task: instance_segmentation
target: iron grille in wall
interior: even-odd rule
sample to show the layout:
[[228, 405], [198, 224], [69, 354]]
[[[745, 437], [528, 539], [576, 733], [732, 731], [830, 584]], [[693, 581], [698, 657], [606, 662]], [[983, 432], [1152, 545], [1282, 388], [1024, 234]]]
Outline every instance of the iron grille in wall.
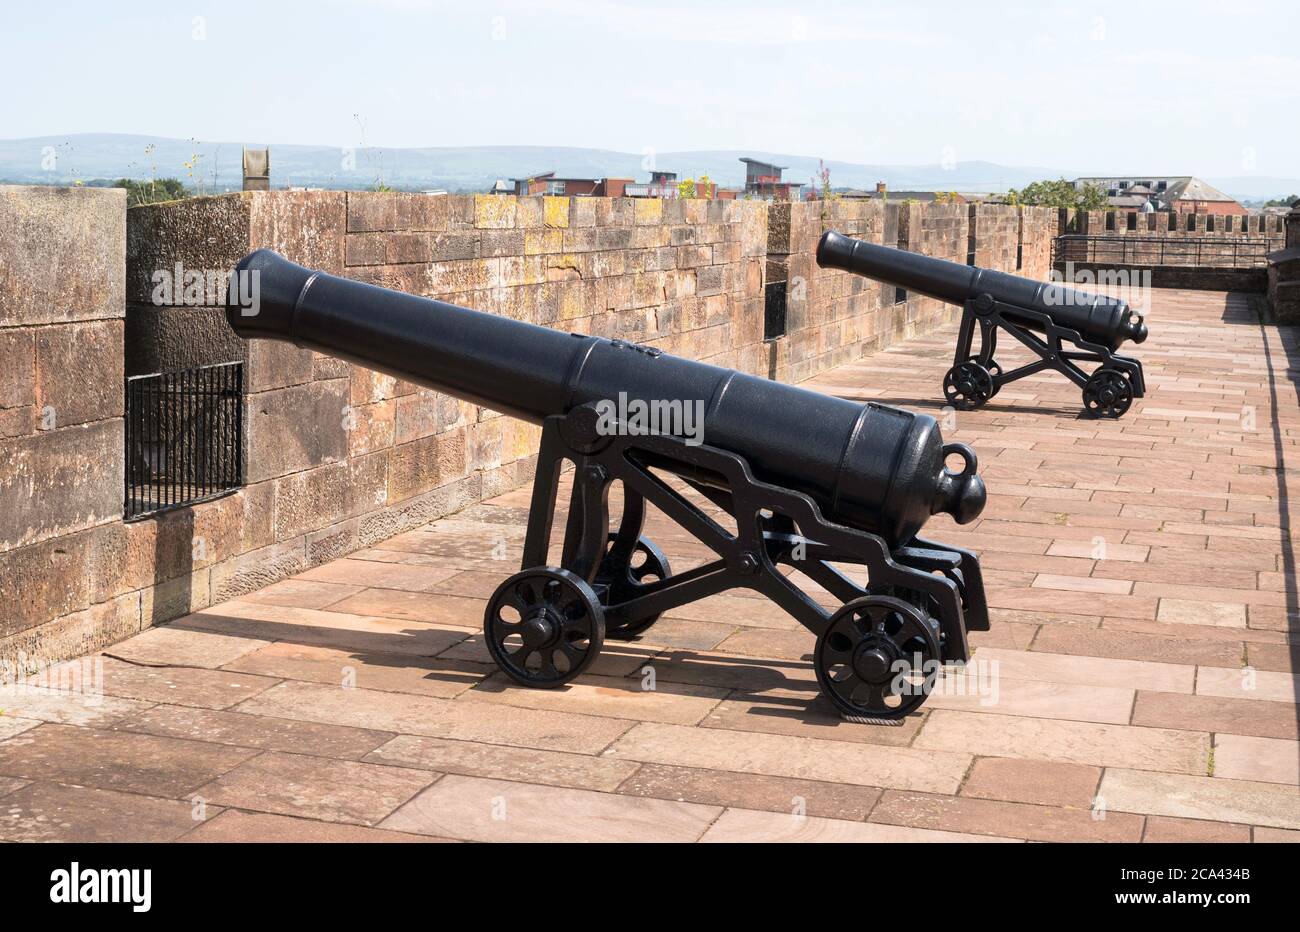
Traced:
[[126, 441], [125, 518], [134, 519], [216, 498], [241, 487], [243, 474], [243, 362], [233, 362], [128, 378], [126, 383], [125, 428]]

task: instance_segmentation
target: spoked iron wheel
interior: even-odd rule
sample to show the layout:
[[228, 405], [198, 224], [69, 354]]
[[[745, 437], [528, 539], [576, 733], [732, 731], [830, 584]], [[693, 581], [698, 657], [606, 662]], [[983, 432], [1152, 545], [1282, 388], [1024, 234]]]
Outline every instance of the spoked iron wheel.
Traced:
[[1092, 417], [1118, 418], [1128, 411], [1133, 399], [1132, 386], [1127, 376], [1118, 370], [1104, 367], [1094, 372], [1083, 389], [1083, 398], [1085, 409]]
[[[997, 381], [1004, 371], [995, 358], [990, 358], [989, 363], [985, 367], [990, 375], [993, 385], [990, 398], [995, 397], [1000, 390], [1000, 385]], [[978, 361], [977, 357], [972, 357], [972, 361]]]
[[944, 393], [949, 404], [960, 410], [974, 410], [986, 403], [994, 393], [992, 376], [978, 361], [968, 360], [949, 370], [944, 379]]
[[555, 688], [573, 679], [589, 666], [601, 649], [605, 636], [603, 609], [591, 587], [580, 577], [564, 569], [541, 567], [522, 571], [501, 584], [489, 602], [485, 613], [484, 634], [489, 652], [503, 672], [521, 685], [539, 688]]
[[848, 602], [835, 613], [817, 642], [814, 657], [815, 672], [822, 689], [847, 721], [881, 724], [898, 724], [924, 702], [937, 675], [941, 656], [936, 623], [914, 606], [895, 597], [871, 595]]
[[[633, 548], [630, 560], [625, 563], [613, 559], [611, 553], [617, 532], [610, 532], [607, 549], [595, 582], [608, 586], [607, 604], [615, 605], [639, 596], [646, 585], [671, 577], [671, 568], [667, 557], [655, 544], [645, 537], [639, 537]], [[659, 619], [659, 613], [649, 617], [606, 627], [606, 637], [623, 640], [632, 638], [648, 629]]]

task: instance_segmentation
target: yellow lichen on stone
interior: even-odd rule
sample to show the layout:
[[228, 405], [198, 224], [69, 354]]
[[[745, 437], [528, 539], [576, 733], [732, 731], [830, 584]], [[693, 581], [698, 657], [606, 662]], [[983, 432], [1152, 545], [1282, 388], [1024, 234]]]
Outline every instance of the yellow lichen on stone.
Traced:
[[662, 217], [663, 201], [658, 198], [637, 198], [634, 202], [634, 222], [638, 225], [648, 225], [661, 223]]
[[530, 456], [536, 452], [540, 439], [540, 427], [512, 418], [506, 421], [503, 427], [503, 438], [501, 459], [504, 464]]
[[579, 281], [563, 283], [560, 293], [560, 317], [564, 320], [573, 320], [584, 316], [583, 295]]
[[544, 208], [544, 223], [546, 227], [555, 228], [567, 228], [569, 224], [569, 213], [570, 205], [568, 197], [554, 196], [547, 196], [543, 198]]
[[489, 229], [512, 228], [515, 224], [517, 200], [514, 195], [475, 194], [474, 211], [476, 229]]
[[531, 230], [524, 233], [524, 256], [534, 256], [559, 252], [563, 247], [563, 232], [559, 230]]

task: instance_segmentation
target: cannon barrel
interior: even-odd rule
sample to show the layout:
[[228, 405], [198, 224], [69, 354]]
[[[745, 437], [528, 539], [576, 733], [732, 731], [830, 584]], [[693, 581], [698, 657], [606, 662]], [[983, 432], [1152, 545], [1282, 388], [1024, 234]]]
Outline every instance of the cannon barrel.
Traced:
[[[643, 345], [550, 329], [303, 268], [270, 251], [258, 249], [237, 265], [227, 304], [227, 319], [240, 337], [278, 339], [347, 360], [536, 423], [589, 403], [661, 405], [679, 401], [703, 412], [697, 439], [745, 458], [757, 479], [808, 494], [832, 519], [883, 536], [892, 547], [906, 545], [932, 514], [946, 512], [962, 524], [976, 518], [985, 503], [985, 487], [975, 472], [975, 455], [961, 443], [946, 447], [933, 417], [872, 403], [865, 405], [664, 353]], [[960, 453], [966, 464], [958, 473], [946, 468], [944, 459]]]
[[[1126, 339], [1141, 344], [1147, 337], [1147, 326], [1125, 301], [979, 267], [968, 266], [907, 251], [871, 244], [830, 230], [821, 237], [816, 256], [819, 265], [853, 272], [959, 306], [986, 293], [1005, 306], [1022, 308], [1047, 314], [1060, 326], [1074, 330], [1087, 339], [1116, 351]], [[1016, 316], [1013, 309], [1003, 313], [1030, 329], [1043, 330], [1036, 320]]]

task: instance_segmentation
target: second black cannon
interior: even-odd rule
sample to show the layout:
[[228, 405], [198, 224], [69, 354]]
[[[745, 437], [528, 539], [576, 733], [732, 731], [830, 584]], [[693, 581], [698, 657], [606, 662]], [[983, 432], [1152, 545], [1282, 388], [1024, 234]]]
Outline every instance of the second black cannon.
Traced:
[[[1141, 344], [1149, 334], [1144, 320], [1123, 300], [1000, 272], [864, 242], [833, 231], [823, 234], [817, 250], [818, 265], [857, 273], [964, 308], [953, 363], [944, 380], [944, 396], [953, 407], [964, 410], [979, 408], [995, 396], [1003, 385], [1047, 369], [1057, 370], [1081, 388], [1085, 412], [1094, 417], [1118, 418], [1128, 411], [1134, 399], [1144, 395], [1145, 385], [1140, 361], [1117, 353], [1126, 340]], [[998, 331], [1007, 332], [1036, 355], [1034, 360], [1008, 372], [995, 359]], [[973, 348], [976, 327], [980, 334], [979, 352]]]

